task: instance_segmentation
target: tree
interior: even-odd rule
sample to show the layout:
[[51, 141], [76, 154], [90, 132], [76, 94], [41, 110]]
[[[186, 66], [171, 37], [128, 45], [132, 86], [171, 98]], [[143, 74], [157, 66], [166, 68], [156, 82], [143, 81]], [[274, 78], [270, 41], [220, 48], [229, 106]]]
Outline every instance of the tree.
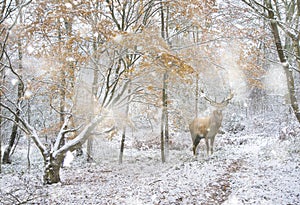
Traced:
[[[222, 22], [227, 16], [220, 18], [219, 11], [215, 5], [215, 1], [171, 1], [155, 0], [139, 1], [131, 0], [117, 1], [113, 0], [72, 2], [61, 0], [59, 1], [35, 1], [24, 15], [26, 19], [22, 28], [23, 38], [21, 51], [23, 55], [22, 73], [15, 69], [18, 56], [16, 52], [12, 61], [12, 68], [7, 80], [20, 79], [24, 86], [18, 102], [13, 98], [17, 95], [11, 92], [1, 97], [1, 119], [15, 123], [22, 132], [29, 138], [31, 137], [43, 156], [44, 164], [44, 183], [48, 184], [60, 182], [60, 169], [65, 153], [80, 147], [88, 138], [88, 160], [93, 160], [93, 139], [99, 134], [106, 133], [106, 127], [109, 131], [121, 129], [121, 136], [119, 162], [122, 163], [127, 132], [135, 109], [140, 111], [149, 108], [162, 111], [157, 124], [157, 131], [160, 131], [162, 161], [166, 161], [170, 132], [188, 125], [186, 118], [192, 117], [195, 112], [190, 103], [181, 99], [194, 99], [193, 88], [208, 87], [221, 97], [220, 88], [226, 87], [229, 80], [226, 77], [227, 65], [223, 66], [222, 52], [228, 40], [233, 38], [241, 29], [235, 33], [227, 25], [227, 21]], [[234, 63], [241, 61], [239, 65], [244, 64], [244, 59], [254, 61], [245, 57], [249, 55], [234, 47], [235, 57]], [[114, 125], [104, 123], [107, 118], [113, 118]], [[31, 95], [26, 96], [26, 90], [31, 91]], [[33, 62], [26, 65], [26, 58]], [[12, 43], [11, 50], [18, 47]], [[26, 109], [30, 103], [30, 114]], [[196, 110], [200, 109], [196, 100]], [[224, 83], [216, 85], [221, 79]]]
[[[67, 8], [66, 4], [53, 5], [46, 2], [34, 5], [36, 13], [32, 12], [24, 30], [28, 33], [32, 44], [41, 49], [34, 49], [30, 55], [33, 59], [38, 58], [44, 62], [38, 64], [39, 67], [33, 66], [32, 69], [36, 68], [42, 72], [31, 73], [34, 78], [31, 89], [38, 91], [26, 97], [26, 91], [17, 99], [21, 100], [17, 103], [9, 99], [8, 95], [4, 95], [5, 101], [1, 101], [1, 107], [7, 111], [1, 115], [1, 119], [6, 119], [16, 124], [28, 137], [32, 137], [35, 143], [41, 152], [44, 160], [44, 183], [48, 184], [55, 183], [60, 181], [59, 170], [66, 152], [77, 148], [82, 145], [94, 129], [102, 119], [102, 115], [105, 111], [103, 110], [88, 122], [82, 122], [82, 129], [70, 126], [71, 118], [76, 116], [76, 112], [73, 110], [74, 102], [72, 101], [75, 83], [74, 63], [80, 64], [84, 59], [76, 46], [80, 43], [80, 39], [75, 39], [70, 33], [69, 26], [61, 27], [61, 24], [70, 25], [57, 16], [63, 13], [50, 12], [43, 16], [42, 12], [53, 6], [62, 6], [56, 9], [60, 11]], [[34, 127], [26, 118], [26, 112], [23, 106], [31, 97], [31, 102], [34, 106], [33, 115], [39, 115], [39, 117], [34, 117]], [[76, 131], [80, 132], [69, 142], [64, 144], [65, 139], [68, 134]], [[11, 69], [12, 72], [20, 82], [24, 82], [19, 73]], [[46, 38], [43, 44], [34, 44], [34, 42]], [[55, 96], [62, 96], [60, 102], [55, 101]], [[57, 118], [64, 121], [57, 124], [53, 123]], [[50, 110], [58, 111], [53, 115]], [[40, 125], [47, 127], [44, 131]], [[61, 71], [63, 72], [63, 76], [60, 75]], [[42, 118], [46, 121], [41, 122]], [[48, 135], [51, 138], [49, 142]], [[66, 33], [62, 33], [63, 29]], [[68, 55], [72, 52], [72, 56]], [[53, 127], [53, 132], [50, 128]], [[39, 18], [34, 17], [39, 16]]]
[[[109, 11], [108, 15], [116, 29], [116, 35], [117, 35], [115, 39], [117, 42], [122, 44], [117, 38], [123, 38], [123, 34], [130, 32], [134, 33], [134, 34], [143, 32], [150, 24], [153, 18], [157, 12], [157, 0], [139, 1], [114, 1], [106, 0], [109, 7]], [[124, 85], [122, 89], [124, 92], [127, 88], [128, 97], [127, 95], [124, 112], [127, 119], [130, 107], [131, 96], [135, 94], [131, 88], [131, 79], [135, 75], [131, 75], [133, 68], [141, 57], [142, 54], [143, 53], [137, 50], [137, 45], [131, 46], [132, 49], [128, 50], [127, 51], [128, 47], [121, 47], [121, 49], [117, 51], [120, 55], [118, 58], [119, 63], [118, 65], [121, 69], [123, 66], [126, 75], [128, 79], [123, 85]], [[123, 154], [124, 150], [124, 145], [126, 137], [126, 125], [124, 124], [122, 128], [122, 133], [119, 158], [119, 163], [122, 163]], [[121, 95], [119, 94], [116, 99], [120, 99]], [[115, 99], [114, 104], [117, 102]], [[119, 75], [119, 73], [116, 74]]]
[[[46, 118], [43, 126], [47, 129], [42, 129], [36, 121], [33, 127], [26, 118], [24, 109], [21, 105], [26, 102], [27, 98], [20, 98], [22, 102], [18, 104], [14, 103], [12, 105], [2, 102], [1, 105], [11, 115], [18, 120], [17, 124], [28, 137], [32, 137], [33, 141], [39, 149], [44, 159], [44, 175], [43, 180], [45, 184], [50, 184], [60, 182], [60, 168], [64, 157], [67, 151], [72, 151], [82, 145], [93, 133], [94, 128], [105, 118], [107, 110], [113, 108], [124, 107], [124, 102], [128, 105], [128, 96], [132, 95], [133, 91], [127, 96], [125, 91], [128, 87], [130, 83], [128, 79], [130, 73], [133, 65], [139, 59], [140, 53], [128, 53], [128, 49], [111, 42], [106, 43], [112, 32], [106, 32], [105, 29], [98, 33], [99, 40], [89, 42], [95, 35], [83, 37], [88, 41], [81, 41], [82, 36], [77, 36], [74, 30], [71, 35], [67, 27], [61, 26], [66, 24], [65, 19], [60, 16], [70, 6], [66, 3], [62, 4], [51, 4], [51, 2], [43, 2], [40, 4], [35, 5], [36, 9], [31, 15], [31, 22], [26, 28], [29, 33], [33, 34], [30, 39], [33, 42], [43, 39], [44, 44], [35, 44], [36, 48], [30, 56], [45, 60], [45, 64], [38, 64], [40, 70], [44, 71], [35, 75], [35, 79], [32, 82], [32, 89], [37, 90], [32, 97], [31, 103], [35, 105], [35, 107], [42, 106], [40, 110], [35, 109], [31, 113], [38, 113]], [[82, 68], [88, 69], [90, 61], [94, 61], [96, 57], [103, 60], [97, 62], [94, 67], [96, 72], [93, 73], [95, 80], [92, 86], [98, 86], [98, 91], [88, 88], [83, 92], [78, 87], [76, 91], [79, 94], [90, 93], [95, 102], [95, 106], [98, 110], [94, 112], [95, 116], [84, 113], [83, 106], [78, 110], [80, 102], [74, 103], [73, 99], [73, 87], [79, 79], [74, 77], [73, 64], [71, 67], [69, 62], [75, 62]], [[71, 119], [78, 117], [81, 113], [84, 117], [80, 126], [76, 127], [70, 126]], [[74, 17], [74, 21], [86, 24], [85, 20], [91, 18], [85, 13], [80, 13], [78, 18]], [[67, 134], [78, 132], [70, 141], [64, 143]], [[92, 45], [96, 47], [104, 46], [100, 49], [93, 49], [94, 54], [90, 55], [88, 47]], [[2, 115], [5, 119], [16, 122], [10, 115]], [[62, 120], [63, 115], [63, 123], [52, 123], [58, 119]], [[105, 21], [108, 26], [107, 19], [103, 19], [96, 26]], [[52, 12], [54, 6], [58, 12]], [[76, 5], [79, 10], [82, 5]], [[72, 47], [72, 56], [69, 55]], [[36, 120], [44, 119], [41, 116]], [[17, 108], [15, 112], [11, 107]], [[51, 11], [43, 13], [44, 10]], [[87, 104], [85, 108], [90, 108]], [[58, 96], [59, 101], [55, 100]], [[71, 24], [67, 22], [68, 27]], [[43, 102], [41, 105], [37, 102]], [[18, 73], [14, 74], [19, 77]], [[136, 88], [132, 89], [136, 92]], [[82, 99], [86, 99], [85, 95]]]
[[285, 1], [276, 1], [264, 0], [263, 2], [259, 1], [251, 0], [243, 0], [243, 2], [257, 14], [266, 19], [269, 23], [269, 27], [273, 37], [273, 43], [276, 49], [278, 58], [285, 72], [288, 90], [288, 96], [289, 102], [299, 123], [300, 121], [300, 113], [299, 106], [297, 100], [295, 83], [294, 76], [294, 71], [299, 72], [300, 68], [299, 59], [300, 55], [299, 38], [300, 40], [299, 27], [300, 14], [299, 7], [299, 0]]
[[[5, 79], [4, 73], [4, 69], [10, 69], [13, 73], [15, 72], [11, 62], [11, 58], [6, 49], [7, 44], [9, 37], [10, 32], [16, 24], [22, 23], [22, 9], [26, 6], [32, 2], [30, 1], [18, 2], [20, 1], [10, 2], [5, 0], [1, 2], [0, 19], [0, 39], [1, 37], [0, 49], [1, 75], [2, 79]], [[17, 126], [18, 120], [16, 116], [15, 123], [13, 123], [12, 129], [10, 137], [9, 144], [6, 148], [3, 154], [3, 159], [0, 153], [0, 162], [2, 160], [3, 163], [10, 163], [11, 161], [10, 157], [12, 149], [15, 143], [17, 136], [18, 127]], [[19, 61], [18, 69], [22, 70], [22, 43], [20, 38], [17, 39], [18, 51], [18, 63]], [[20, 77], [18, 82], [17, 91], [17, 98], [16, 100], [18, 104], [20, 102], [20, 98], [23, 94], [24, 90], [24, 85]], [[5, 88], [1, 86], [4, 81], [1, 81], [0, 101], [2, 100], [2, 96], [4, 93]], [[6, 21], [12, 17], [13, 21]], [[2, 124], [2, 117], [0, 120], [0, 124]], [[1, 133], [0, 142], [2, 139], [2, 133]], [[0, 151], [1, 153], [1, 142], [0, 143]]]
[[[169, 137], [168, 108], [168, 82], [167, 84], [168, 78], [168, 70], [166, 69], [163, 75], [162, 86], [162, 106], [161, 127], [161, 155], [161, 159], [163, 163], [165, 162], [168, 157], [169, 143]], [[161, 36], [164, 40], [168, 39], [168, 5], [164, 5], [162, 0], [161, 1], [161, 13]]]
[[[18, 125], [17, 127], [18, 121], [18, 116], [17, 118], [16, 116], [14, 121], [17, 122], [13, 124], [12, 131], [10, 136], [9, 143], [4, 152], [2, 160], [4, 164], [11, 163], [10, 155], [13, 147], [16, 142], [18, 135]], [[18, 36], [17, 43], [18, 63], [18, 68], [15, 69], [18, 69], [21, 73], [22, 71], [22, 60], [23, 56], [22, 51], [22, 40]], [[22, 78], [23, 77], [19, 75], [19, 80], [17, 84], [17, 95], [16, 104], [19, 104], [20, 102], [21, 97], [24, 95], [24, 84]], [[22, 24], [23, 19], [22, 16], [22, 12], [20, 11], [18, 20], [18, 24]], [[13, 73], [14, 72], [16, 72], [12, 70], [14, 69], [11, 64], [10, 67]], [[16, 114], [18, 115], [20, 114], [18, 110], [17, 110]], [[16, 4], [17, 7], [19, 3], [17, 0]]]
[[[56, 137], [55, 143], [50, 147], [46, 144], [42, 142], [41, 138], [36, 129], [32, 126], [30, 124], [24, 116], [24, 113], [22, 107], [15, 105], [18, 109], [18, 112], [14, 111], [7, 105], [1, 102], [1, 106], [6, 109], [18, 119], [18, 126], [25, 132], [27, 136], [32, 138], [36, 145], [39, 149], [43, 157], [44, 161], [44, 173], [43, 180], [45, 184], [50, 184], [60, 182], [60, 170], [62, 162], [67, 151], [72, 151], [76, 149], [84, 143], [87, 139], [93, 130], [99, 123], [104, 117], [104, 112], [101, 113], [90, 122], [84, 126], [77, 136], [72, 140], [62, 146], [61, 147], [61, 143], [64, 138], [65, 134], [76, 131], [78, 129], [74, 128], [68, 129], [68, 124], [70, 120], [72, 114], [68, 113], [65, 118], [64, 123], [61, 127], [60, 131]], [[14, 121], [12, 118], [1, 116], [9, 120]]]

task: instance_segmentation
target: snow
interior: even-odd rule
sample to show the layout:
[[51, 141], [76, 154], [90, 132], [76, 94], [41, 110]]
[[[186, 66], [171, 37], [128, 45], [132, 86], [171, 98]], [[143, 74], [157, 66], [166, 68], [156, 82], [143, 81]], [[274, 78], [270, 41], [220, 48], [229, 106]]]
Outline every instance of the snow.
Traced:
[[17, 85], [18, 81], [19, 83], [19, 80], [14, 78], [14, 79], [11, 80], [11, 84], [14, 86]]
[[[235, 112], [231, 104], [224, 111], [223, 129], [225, 133], [216, 135], [214, 153], [210, 156], [206, 155], [204, 139], [199, 144], [199, 154], [196, 158], [192, 155], [190, 134], [183, 129], [175, 133], [170, 133], [171, 141], [167, 163], [161, 164], [159, 133], [152, 132], [145, 126], [130, 133], [130, 128], [126, 137], [123, 164], [118, 165], [119, 141], [121, 135], [114, 137], [110, 142], [103, 136], [95, 139], [94, 144], [94, 163], [85, 163], [86, 156], [76, 157], [67, 153], [64, 166], [61, 170], [61, 183], [46, 186], [42, 184], [43, 166], [42, 157], [36, 146], [32, 146], [30, 155], [31, 163], [29, 172], [27, 168], [27, 149], [28, 139], [22, 137], [13, 157], [13, 164], [2, 166], [2, 174], [0, 174], [0, 204], [16, 204], [22, 202], [33, 204], [189, 204], [222, 204], [226, 205], [245, 204], [300, 204], [300, 151], [299, 124], [288, 113], [288, 117], [282, 117], [290, 111], [280, 101], [276, 102], [272, 95], [270, 107], [267, 102], [261, 103], [264, 109], [262, 113], [258, 113], [259, 106], [251, 102], [246, 106], [242, 104], [239, 108], [239, 112]], [[230, 130], [234, 125], [238, 125], [236, 129]], [[246, 113], [240, 111], [246, 107]], [[252, 113], [251, 109], [255, 110], [255, 114]]]
[[67, 56], [66, 61], [71, 62], [75, 62], [76, 60], [72, 57], [68, 57]]
[[[51, 204], [61, 203], [66, 204], [191, 204], [222, 204], [226, 205], [243, 204], [300, 204], [300, 163], [299, 152], [300, 143], [299, 138], [289, 137], [285, 140], [280, 140], [277, 135], [264, 136], [257, 134], [243, 135], [239, 136], [227, 133], [216, 138], [215, 153], [211, 156], [206, 156], [204, 149], [204, 143], [200, 144], [200, 154], [195, 159], [189, 146], [182, 149], [170, 149], [168, 162], [163, 165], [160, 161], [160, 152], [158, 148], [144, 150], [130, 147], [125, 150], [124, 162], [121, 166], [117, 162], [117, 157], [111, 157], [117, 155], [117, 147], [112, 146], [108, 151], [116, 153], [93, 164], [84, 163], [84, 158], [75, 158], [70, 167], [63, 168], [61, 172], [62, 183], [46, 186], [42, 186], [40, 178], [41, 172], [41, 166], [36, 162], [32, 163], [31, 173], [25, 172], [26, 166], [22, 162], [21, 158], [27, 155], [18, 154], [19, 161], [12, 165], [5, 165], [0, 179], [1, 183], [0, 203], [8, 204], [13, 202], [12, 194], [20, 200], [27, 200], [30, 195], [30, 203]], [[182, 141], [188, 141], [186, 133], [182, 133]], [[37, 157], [36, 150], [32, 150], [32, 157]], [[24, 191], [16, 191], [15, 187], [21, 187]]]
[[81, 23], [81, 24], [76, 25], [78, 28], [77, 29], [81, 38], [84, 38], [89, 37], [92, 32], [92, 29], [90, 25]]
[[119, 44], [122, 43], [123, 39], [123, 36], [120, 34], [116, 34], [114, 38], [113, 39], [115, 42]]
[[[224, 73], [224, 77], [225, 75], [229, 84], [231, 89], [234, 93], [234, 97], [233, 100], [238, 101], [244, 101], [247, 95], [247, 87], [246, 78], [243, 71], [240, 66], [238, 62], [239, 57], [242, 49], [240, 44], [237, 42], [233, 41], [228, 44], [224, 45], [222, 45], [221, 54], [222, 58], [221, 59], [221, 66], [226, 69], [226, 73]], [[230, 46], [230, 49], [227, 48]]]
[[27, 48], [28, 55], [29, 54], [33, 54], [33, 53], [35, 50], [36, 49], [32, 46], [30, 44]]
[[290, 64], [286, 61], [287, 62], [283, 62], [282, 65], [284, 67], [288, 67], [289, 65]]
[[286, 94], [288, 90], [287, 89], [286, 76], [285, 78], [284, 69], [283, 70], [282, 66], [277, 66], [273, 65], [266, 74], [265, 76], [264, 83], [268, 92], [271, 94], [275, 94], [282, 95], [282, 96]]
[[235, 195], [231, 195], [227, 198], [229, 199], [227, 200], [222, 204], [225, 205], [238, 205], [243, 204], [241, 200]]
[[26, 90], [24, 94], [24, 98], [26, 99], [30, 99], [32, 97], [33, 93], [31, 90]]
[[71, 3], [65, 3], [66, 8], [70, 9], [74, 8], [73, 7]]
[[66, 154], [65, 158], [63, 162], [63, 166], [66, 167], [71, 167], [71, 164], [74, 159], [74, 156], [72, 152], [68, 151]]

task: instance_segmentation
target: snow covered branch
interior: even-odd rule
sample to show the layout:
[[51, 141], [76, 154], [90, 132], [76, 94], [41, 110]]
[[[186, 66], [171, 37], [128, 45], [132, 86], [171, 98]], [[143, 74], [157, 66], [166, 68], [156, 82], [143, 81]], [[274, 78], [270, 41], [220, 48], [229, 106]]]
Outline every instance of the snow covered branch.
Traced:
[[63, 125], [62, 125], [60, 130], [58, 134], [54, 145], [53, 150], [55, 150], [59, 149], [59, 147], [61, 144], [64, 138], [64, 136], [67, 131], [66, 129], [68, 125], [71, 115], [67, 115], [65, 118]]
[[[17, 112], [12, 110], [9, 106], [0, 101], [0, 106], [4, 108], [10, 112], [12, 115], [13, 113], [13, 116], [21, 122], [24, 127], [25, 125], [25, 128], [20, 125], [21, 124], [17, 122], [13, 119], [9, 117], [1, 115], [1, 117], [6, 119], [15, 123], [25, 132], [26, 132], [26, 125], [25, 120], [18, 115]], [[21, 109], [17, 107], [17, 110], [19, 110]]]
[[37, 133], [36, 129], [33, 127], [28, 123], [26, 122], [28, 121], [25, 121], [27, 130], [28, 130], [31, 136], [31, 137], [36, 145], [44, 156], [44, 153], [47, 149], [47, 147], [42, 143], [38, 134]]
[[74, 150], [83, 144], [88, 138], [91, 134], [91, 133], [98, 124], [99, 122], [103, 120], [104, 117], [100, 114], [100, 115], [93, 119], [90, 123], [86, 125], [83, 129], [78, 135], [77, 137], [76, 137], [72, 140], [68, 142], [63, 146], [59, 149], [54, 151], [53, 156], [54, 158], [61, 154], [63, 154], [67, 152], [68, 151], [72, 151]]
[[18, 127], [28, 135], [31, 135], [32, 138], [35, 143], [38, 147], [42, 153], [46, 150], [46, 148], [42, 142], [41, 142], [36, 130], [36, 129], [29, 124], [26, 119], [25, 119], [19, 115], [8, 106], [1, 102], [0, 101], [0, 106], [6, 109], [11, 113], [15, 116], [14, 117], [21, 123], [16, 122], [16, 121], [9, 117], [3, 116], [1, 114], [1, 117], [11, 121], [15, 123]]

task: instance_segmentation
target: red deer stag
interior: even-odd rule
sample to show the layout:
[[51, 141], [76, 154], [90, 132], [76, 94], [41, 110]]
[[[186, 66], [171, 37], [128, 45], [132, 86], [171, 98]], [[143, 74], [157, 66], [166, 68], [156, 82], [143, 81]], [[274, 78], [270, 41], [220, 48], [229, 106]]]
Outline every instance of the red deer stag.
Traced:
[[201, 118], [195, 118], [189, 126], [193, 144], [193, 153], [196, 157], [196, 150], [200, 140], [204, 138], [205, 140], [207, 151], [207, 155], [209, 155], [209, 150], [211, 155], [213, 152], [213, 146], [216, 134], [218, 133], [220, 127], [221, 127], [223, 116], [222, 111], [224, 107], [226, 107], [233, 96], [234, 95], [230, 92], [229, 96], [221, 102], [219, 103], [215, 101], [211, 100], [211, 99], [204, 95], [204, 97], [210, 104], [216, 108], [209, 116]]

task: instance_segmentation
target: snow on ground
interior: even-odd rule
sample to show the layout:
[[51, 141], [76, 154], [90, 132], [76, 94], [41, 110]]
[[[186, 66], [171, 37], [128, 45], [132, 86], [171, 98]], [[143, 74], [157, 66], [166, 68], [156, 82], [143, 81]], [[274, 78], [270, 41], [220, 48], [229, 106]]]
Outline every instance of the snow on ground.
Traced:
[[70, 166], [61, 170], [62, 183], [44, 186], [41, 181], [41, 166], [33, 163], [30, 174], [26, 171], [25, 156], [19, 156], [23, 163], [3, 166], [3, 172], [0, 176], [1, 189], [0, 204], [16, 204], [22, 202], [44, 204], [222, 204], [226, 205], [243, 204], [300, 204], [300, 142], [299, 137], [289, 137], [281, 141], [277, 135], [269, 136], [256, 134], [241, 136], [231, 136], [227, 133], [222, 136], [217, 136], [215, 152], [211, 157], [204, 156], [204, 145], [201, 144], [198, 158], [193, 157], [190, 148], [170, 150], [168, 163], [162, 164], [160, 160], [160, 150], [154, 147], [146, 150], [141, 150], [133, 148], [127, 149], [124, 154], [124, 163], [120, 166], [115, 159], [107, 159], [91, 164], [85, 164], [83, 158], [75, 159]]

